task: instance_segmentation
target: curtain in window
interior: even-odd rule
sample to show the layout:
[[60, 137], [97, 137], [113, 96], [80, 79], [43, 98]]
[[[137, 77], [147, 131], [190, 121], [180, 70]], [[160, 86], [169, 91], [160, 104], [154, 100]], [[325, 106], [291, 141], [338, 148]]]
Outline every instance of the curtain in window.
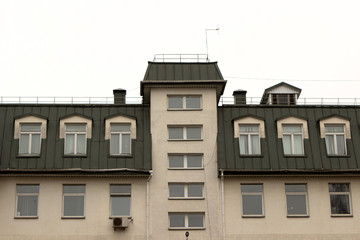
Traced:
[[294, 154], [303, 154], [303, 140], [301, 135], [294, 135]]
[[332, 155], [330, 154], [335, 154], [335, 150], [334, 137], [332, 136], [326, 136], [325, 139], [327, 151], [327, 154]]
[[77, 154], [86, 154], [86, 141], [85, 134], [78, 134], [77, 137]]
[[39, 154], [40, 152], [40, 145], [41, 143], [40, 134], [33, 134], [32, 136], [31, 149], [31, 153], [34, 154]]
[[111, 134], [110, 145], [110, 154], [119, 154], [120, 152], [120, 135], [118, 134]]
[[289, 135], [284, 135], [282, 141], [283, 139], [283, 144], [284, 154], [292, 154], [291, 145], [291, 136]]
[[20, 144], [19, 153], [22, 154], [27, 154], [29, 150], [28, 147], [29, 149], [29, 134], [21, 134], [20, 139]]
[[65, 154], [74, 154], [75, 139], [75, 135], [73, 134], [66, 134], [65, 145]]
[[249, 154], [248, 148], [249, 150], [248, 141], [248, 135], [240, 135], [240, 154], [246, 155]]
[[260, 150], [259, 135], [252, 135], [251, 138], [252, 154], [260, 154]]
[[131, 152], [131, 148], [130, 150], [131, 143], [130, 134], [122, 134], [122, 154], [130, 154]]
[[337, 143], [337, 147], [338, 155], [344, 155], [346, 154], [345, 145], [345, 140], [344, 135], [337, 135], [336, 137]]

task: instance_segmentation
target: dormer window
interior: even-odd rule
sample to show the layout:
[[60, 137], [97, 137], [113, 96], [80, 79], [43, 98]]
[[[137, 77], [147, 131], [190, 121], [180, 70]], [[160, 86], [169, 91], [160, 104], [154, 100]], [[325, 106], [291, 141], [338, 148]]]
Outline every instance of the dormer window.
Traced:
[[296, 98], [295, 94], [271, 94], [271, 104], [276, 105], [296, 105]]
[[271, 87], [266, 89], [261, 100], [261, 104], [274, 105], [296, 105], [298, 99], [301, 92], [301, 89], [291, 85], [284, 82], [275, 85]]

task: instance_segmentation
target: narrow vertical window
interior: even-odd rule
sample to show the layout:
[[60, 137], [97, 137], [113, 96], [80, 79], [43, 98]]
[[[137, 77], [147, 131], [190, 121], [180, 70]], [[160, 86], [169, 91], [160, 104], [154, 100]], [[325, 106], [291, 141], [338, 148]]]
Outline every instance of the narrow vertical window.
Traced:
[[127, 184], [114, 184], [110, 185], [110, 215], [111, 217], [124, 216], [130, 216], [130, 212], [131, 192], [131, 185]]
[[38, 215], [38, 201], [39, 189], [39, 185], [17, 185], [17, 198], [16, 217], [37, 217]]
[[287, 205], [287, 215], [290, 216], [307, 216], [308, 214], [307, 199], [307, 185], [305, 184], [285, 184], [286, 197]]
[[256, 155], [260, 154], [260, 138], [259, 125], [255, 125], [241, 124], [239, 126], [239, 134], [240, 154], [243, 155]]
[[351, 209], [350, 192], [350, 188], [349, 184], [345, 183], [331, 183], [333, 184], [329, 184], [330, 201], [331, 211], [331, 215], [335, 215], [342, 216], [351, 215]]
[[80, 218], [85, 216], [85, 185], [63, 185], [63, 217], [68, 218]]
[[327, 153], [329, 155], [346, 155], [346, 147], [345, 126], [343, 125], [327, 125], [326, 123], [325, 128], [325, 138]]
[[262, 216], [264, 215], [263, 208], [263, 185], [261, 184], [241, 184], [242, 202], [243, 216], [246, 217], [257, 217]]
[[293, 125], [283, 124], [282, 127], [283, 136], [282, 137], [284, 154], [287, 155], [303, 155], [304, 153], [303, 140], [303, 136], [302, 125]]
[[131, 154], [131, 128], [130, 124], [111, 124], [110, 127], [110, 154], [113, 155]]
[[38, 155], [40, 154], [41, 144], [41, 124], [30, 124], [21, 123], [20, 126], [20, 132], [19, 151], [19, 155]]
[[86, 147], [87, 143], [86, 138], [86, 124], [66, 124], [65, 127], [65, 154], [72, 155], [86, 155]]

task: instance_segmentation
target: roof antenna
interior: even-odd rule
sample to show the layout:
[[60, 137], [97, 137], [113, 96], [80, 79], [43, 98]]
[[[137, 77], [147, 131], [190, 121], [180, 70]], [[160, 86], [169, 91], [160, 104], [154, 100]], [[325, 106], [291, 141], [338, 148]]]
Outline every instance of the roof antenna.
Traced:
[[210, 31], [219, 31], [220, 29], [221, 28], [217, 28], [215, 29], [205, 29], [206, 41], [206, 61], [209, 62], [208, 47], [207, 32]]

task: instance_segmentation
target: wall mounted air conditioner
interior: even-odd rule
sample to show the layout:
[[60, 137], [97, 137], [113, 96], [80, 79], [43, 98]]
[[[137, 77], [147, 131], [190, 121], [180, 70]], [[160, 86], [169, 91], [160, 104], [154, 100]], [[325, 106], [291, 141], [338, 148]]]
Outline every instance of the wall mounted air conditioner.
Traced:
[[127, 228], [128, 226], [128, 218], [126, 217], [120, 217], [118, 218], [114, 218], [113, 221], [113, 226], [114, 230], [118, 228]]

